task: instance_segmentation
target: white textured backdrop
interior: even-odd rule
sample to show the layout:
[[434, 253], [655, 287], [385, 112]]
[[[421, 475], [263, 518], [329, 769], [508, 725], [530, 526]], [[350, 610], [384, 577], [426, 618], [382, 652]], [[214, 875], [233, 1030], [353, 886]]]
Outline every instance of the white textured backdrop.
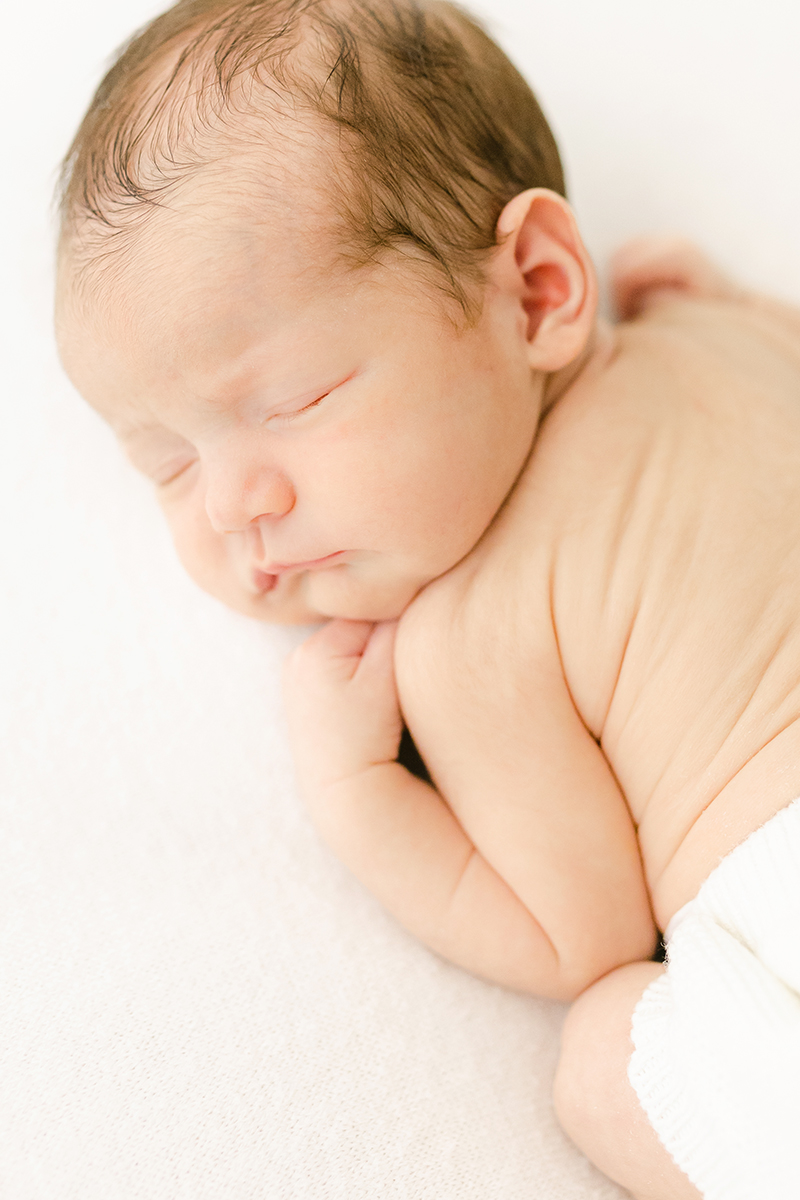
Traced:
[[[2, 627], [0, 638], [0, 1195], [3, 1200], [588, 1200], [620, 1197], [560, 1135], [548, 1102], [562, 1010], [487, 986], [439, 962], [398, 930], [318, 843], [295, 796], [278, 690], [279, 662], [297, 635], [251, 624], [196, 592], [179, 572], [150, 495], [58, 371], [50, 333], [50, 195], [57, 163], [112, 47], [157, 10], [144, 0], [43, 0], [3, 13], [0, 324], [3, 372], [0, 456]], [[796, 69], [800, 16], [795, 0], [499, 0], [476, 6], [534, 84], [562, 142], [574, 202], [600, 269], [609, 250], [630, 234], [665, 228], [691, 233], [743, 280], [800, 300], [800, 72]]]

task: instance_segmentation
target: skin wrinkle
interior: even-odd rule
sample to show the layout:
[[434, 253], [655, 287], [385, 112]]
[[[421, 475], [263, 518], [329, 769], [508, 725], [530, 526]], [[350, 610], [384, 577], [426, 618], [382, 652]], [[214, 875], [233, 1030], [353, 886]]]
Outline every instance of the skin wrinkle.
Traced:
[[[757, 696], [772, 686], [769, 676], [771, 667], [776, 667], [781, 650], [788, 643], [790, 630], [785, 627], [778, 637], [777, 643], [768, 656], [769, 661], [765, 664], [761, 660], [754, 662], [752, 668], [755, 678], [752, 690], [746, 698], [730, 732], [722, 742], [716, 755], [709, 765], [710, 771], [718, 758], [724, 754], [729, 744], [737, 735], [741, 735], [741, 727], [747, 724], [747, 718], [750, 714]], [[797, 682], [793, 687], [785, 692], [782, 700], [775, 701], [774, 694], [770, 696], [768, 715], [778, 717], [781, 709], [790, 699], [792, 692], [797, 692]], [[752, 718], [760, 724], [766, 714], [762, 712], [760, 717], [756, 714], [752, 714]], [[741, 681], [737, 681], [737, 686], [731, 689], [733, 693], [738, 696]], [[753, 628], [763, 623], [754, 617]], [[797, 718], [796, 712], [787, 723], [788, 725]], [[764, 744], [768, 744], [777, 734], [772, 734]]]
[[[623, 546], [630, 529], [630, 513], [634, 508], [633, 500], [639, 492], [646, 467], [646, 455], [643, 451], [638, 470], [631, 473], [630, 480], [626, 482], [622, 500], [618, 503], [619, 517], [615, 522], [613, 535], [609, 542], [606, 570], [600, 585], [603, 611], [607, 613], [610, 603], [610, 595], [614, 587]], [[612, 706], [617, 693], [625, 664], [626, 655], [632, 638], [641, 601], [641, 588], [632, 602], [630, 623], [625, 631], [614, 680], [608, 692], [608, 698], [602, 718], [596, 721], [585, 720], [586, 725], [597, 742], [607, 750], [604, 740]]]
[[[779, 635], [777, 644], [769, 653], [765, 665], [763, 653], [751, 666], [755, 681], [714, 754], [698, 778], [694, 754], [684, 769], [684, 783], [678, 786], [674, 778], [669, 781], [669, 793], [676, 799], [684, 795], [691, 783], [690, 792], [699, 799], [706, 792], [706, 801], [701, 803], [682, 801], [688, 814], [682, 827], [675, 834], [682, 840], [703, 814], [750, 762], [784, 732], [792, 727], [798, 719], [797, 704], [795, 699], [795, 711], [784, 719], [780, 718], [780, 711], [789, 700], [795, 687], [787, 690], [782, 701], [775, 702], [774, 695], [770, 697], [769, 713], [753, 714], [753, 703], [758, 694], [772, 686], [769, 677], [770, 666], [776, 664], [781, 648], [787, 641], [788, 629]], [[669, 758], [640, 808], [639, 826], [646, 825], [648, 813], [654, 805], [659, 809], [665, 800], [659, 795], [670, 769], [674, 767], [673, 759]], [[780, 728], [759, 735], [754, 725], [762, 724], [765, 717], [781, 719]], [[661, 878], [670, 866], [669, 858], [659, 871], [649, 873], [650, 889], [657, 889]], [[749, 742], [756, 748], [744, 757], [737, 756], [736, 745]], [[730, 688], [731, 696], [739, 697], [742, 680], [738, 677], [735, 685]], [[752, 629], [763, 627], [763, 619], [753, 616]], [[698, 735], [698, 746], [703, 746], [709, 734]], [[730, 719], [726, 714], [720, 716], [727, 724]], [[725, 767], [724, 774], [719, 774], [720, 767]]]
[[[443, 912], [443, 924], [445, 924], [447, 916], [451, 914], [456, 905], [459, 894], [463, 892], [468, 884], [468, 878], [471, 868], [480, 867], [480, 855], [475, 847], [471, 846], [467, 853], [466, 861], [451, 892]], [[552, 955], [556, 971], [563, 970], [562, 956], [557, 945], [539, 922], [539, 930]], [[508, 881], [504, 881], [509, 891], [520, 901], [520, 897]]]
[[[647, 526], [657, 529], [661, 524], [660, 514], [668, 506], [670, 490], [669, 482], [678, 450], [673, 445], [670, 465], [665, 462], [660, 472], [657, 487], [637, 507], [631, 506], [630, 511], [634, 511], [640, 523], [645, 512]], [[610, 722], [618, 723], [618, 718], [612, 712], [620, 700], [619, 687], [623, 674], [621, 661], [617, 677], [617, 683], [612, 691], [603, 728], [604, 745], [613, 759], [615, 749], [608, 744], [611, 739], [618, 745], [623, 735], [623, 725], [612, 733], [607, 729]], [[661, 641], [661, 650], [655, 650], [651, 642], [648, 648], [651, 661], [650, 673], [651, 677], [664, 665], [670, 662], [672, 657], [671, 635], [668, 626], [658, 623], [658, 636]], [[648, 459], [653, 453], [652, 447], [648, 445], [640, 459], [638, 468], [632, 473], [630, 487], [626, 489], [628, 496], [640, 491], [645, 469], [649, 465], [652, 470], [652, 462], [648, 463]], [[681, 565], [685, 577], [691, 576], [691, 566], [684, 566], [685, 547], [681, 547]], [[629, 525], [628, 533], [634, 544], [639, 534], [639, 526]], [[625, 643], [627, 651], [631, 649], [631, 642], [636, 624], [634, 619]], [[670, 568], [664, 569], [663, 558], [661, 562], [663, 576], [674, 579], [676, 572]], [[659, 453], [659, 458], [664, 461], [668, 453], [668, 447], [664, 446]], [[642, 597], [640, 588], [635, 612], [638, 616]], [[655, 596], [655, 604], [663, 604], [661, 597]]]
[[[720, 784], [709, 790], [705, 802], [693, 808], [683, 827], [677, 831], [681, 841], [700, 823], [702, 818], [714, 805], [741, 773], [784, 733], [797, 723], [797, 715], [789, 719], [770, 737], [742, 758], [736, 760], [736, 766], [731, 768]], [[668, 857], [659, 872], [649, 872], [648, 882], [651, 891], [656, 890], [674, 865], [674, 857]], [[714, 763], [719, 754], [708, 765], [705, 774], [711, 774]]]
[[590, 729], [592, 735], [608, 756], [607, 747], [604, 743], [605, 730], [613, 701], [621, 680], [629, 647], [635, 630], [641, 596], [640, 592], [633, 603], [631, 619], [624, 636], [616, 675], [610, 693], [606, 711], [598, 730]]

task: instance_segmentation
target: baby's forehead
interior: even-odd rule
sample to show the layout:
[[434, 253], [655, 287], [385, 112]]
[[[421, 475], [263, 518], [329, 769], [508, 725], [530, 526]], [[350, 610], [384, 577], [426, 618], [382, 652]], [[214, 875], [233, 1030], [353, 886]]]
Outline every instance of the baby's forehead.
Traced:
[[269, 287], [270, 278], [279, 278], [281, 289], [308, 286], [310, 280], [335, 274], [341, 258], [342, 234], [336, 214], [328, 210], [317, 188], [308, 184], [297, 162], [292, 170], [272, 171], [269, 183], [246, 156], [234, 157], [207, 169], [109, 235], [87, 224], [86, 231], [79, 226], [63, 243], [59, 261], [59, 306], [77, 307], [86, 317], [92, 309], [99, 315], [111, 304], [130, 322], [137, 308], [153, 314], [166, 307], [191, 311], [199, 305], [252, 298], [253, 290]]
[[61, 258], [58, 309], [59, 343], [66, 370], [90, 401], [102, 394], [155, 393], [170, 379], [180, 379], [201, 393], [225, 390], [224, 374], [229, 364], [247, 362], [250, 349], [278, 336], [285, 361], [270, 364], [270, 377], [282, 378], [291, 365], [302, 362], [312, 333], [369, 306], [364, 295], [397, 280], [399, 273], [375, 267], [355, 272], [342, 262], [338, 234], [312, 197], [306, 199], [300, 188], [288, 188], [279, 199], [273, 189], [271, 203], [259, 205], [244, 183], [239, 187], [208, 175], [158, 209], [107, 254], [88, 259], [86, 246], [65, 244]]

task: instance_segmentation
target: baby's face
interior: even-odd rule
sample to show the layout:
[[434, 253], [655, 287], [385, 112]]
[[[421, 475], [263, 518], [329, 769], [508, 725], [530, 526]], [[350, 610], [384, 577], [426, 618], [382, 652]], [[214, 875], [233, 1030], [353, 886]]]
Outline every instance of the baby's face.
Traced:
[[205, 210], [202, 222], [158, 214], [154, 227], [139, 236], [134, 259], [86, 301], [76, 301], [66, 260], [59, 290], [59, 339], [65, 366], [80, 392], [113, 427], [134, 464], [153, 480], [182, 562], [196, 583], [231, 607], [254, 617], [281, 622], [305, 622], [333, 616], [376, 619], [396, 618], [423, 586], [455, 565], [478, 541], [510, 492], [530, 450], [539, 418], [541, 386], [528, 367], [522, 324], [511, 299], [489, 288], [480, 321], [469, 329], [457, 328], [447, 301], [408, 267], [382, 265], [350, 273], [313, 250], [301, 219], [253, 229]]

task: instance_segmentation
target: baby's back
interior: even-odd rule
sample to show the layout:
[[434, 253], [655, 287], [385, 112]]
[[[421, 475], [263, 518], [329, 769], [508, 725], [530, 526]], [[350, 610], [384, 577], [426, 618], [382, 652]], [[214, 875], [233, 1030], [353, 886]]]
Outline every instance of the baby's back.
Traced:
[[619, 328], [610, 360], [572, 390], [544, 425], [531, 470], [540, 475], [534, 523], [554, 548], [548, 582], [564, 674], [581, 717], [603, 748], [632, 810], [659, 925], [692, 896], [719, 858], [800, 791], [800, 324], [751, 305], [672, 299], [659, 301], [642, 319]]
[[[600, 745], [628, 802], [638, 833], [646, 878], [660, 927], [689, 899], [724, 854], [800, 792], [800, 320], [767, 307], [673, 297], [660, 300], [641, 318], [618, 328], [595, 360], [544, 420], [530, 463], [509, 502], [475, 552], [438, 585], [440, 598], [455, 600], [466, 637], [502, 622], [514, 635], [491, 635], [493, 672], [505, 652], [528, 664], [546, 705], [554, 676], [562, 677], [582, 721]], [[493, 687], [489, 676], [475, 681], [476, 693]]]

